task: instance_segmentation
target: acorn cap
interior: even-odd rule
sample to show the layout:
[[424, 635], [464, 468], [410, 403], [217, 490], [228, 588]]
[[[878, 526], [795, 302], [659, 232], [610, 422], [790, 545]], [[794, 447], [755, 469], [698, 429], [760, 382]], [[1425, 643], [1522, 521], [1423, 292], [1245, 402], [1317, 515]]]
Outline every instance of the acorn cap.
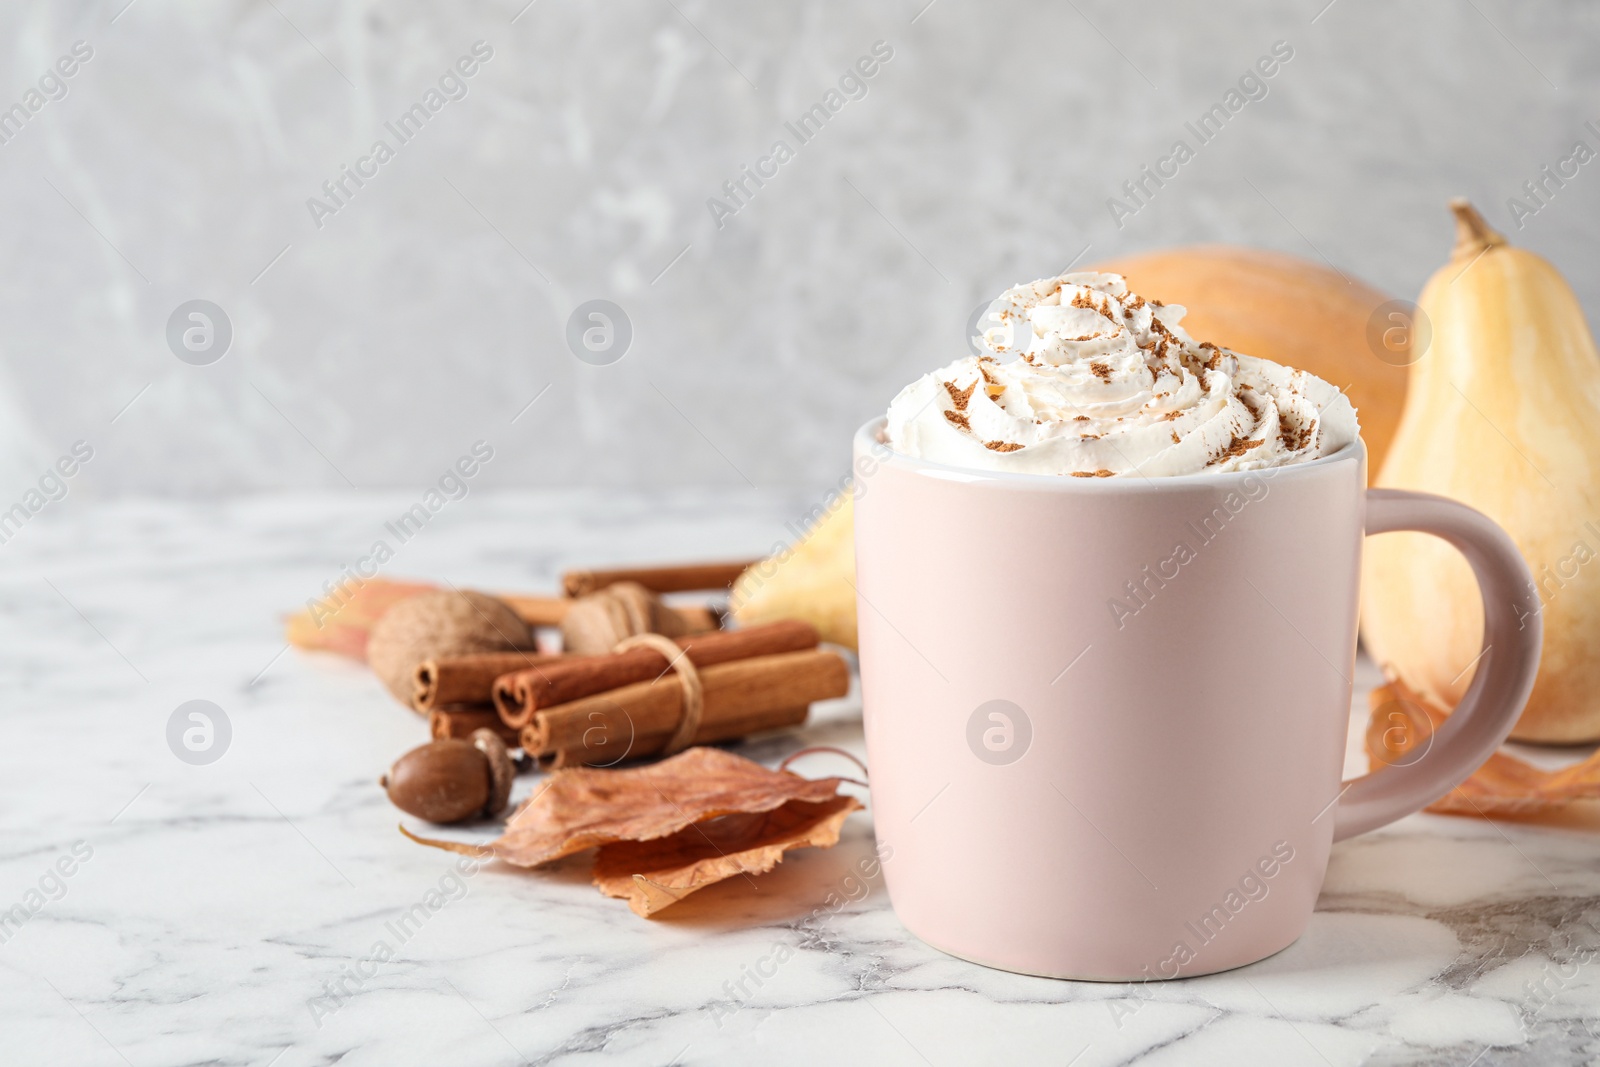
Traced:
[[438, 657], [472, 653], [528, 650], [535, 647], [533, 632], [512, 608], [499, 599], [473, 591], [441, 590], [419, 594], [402, 600], [385, 612], [373, 628], [366, 650], [369, 666], [394, 697], [406, 706], [415, 708], [414, 675], [419, 664]]
[[471, 742], [488, 759], [490, 778], [490, 793], [484, 808], [484, 814], [491, 817], [497, 815], [507, 807], [516, 770], [508, 748], [498, 734], [486, 728], [479, 728], [470, 735]]

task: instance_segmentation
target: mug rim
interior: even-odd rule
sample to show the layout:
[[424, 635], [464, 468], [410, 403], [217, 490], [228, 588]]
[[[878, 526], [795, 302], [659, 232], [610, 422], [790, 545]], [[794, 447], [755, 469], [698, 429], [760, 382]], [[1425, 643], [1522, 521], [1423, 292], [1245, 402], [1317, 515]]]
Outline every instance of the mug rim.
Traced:
[[[1360, 436], [1334, 453], [1306, 462], [1248, 470], [1132, 478], [1075, 478], [1052, 474], [1039, 474], [966, 468], [910, 456], [895, 450], [879, 436], [887, 421], [887, 415], [879, 415], [867, 421], [853, 435], [854, 452], [872, 454], [880, 464], [897, 466], [927, 476], [958, 482], [1009, 485], [1040, 490], [1095, 492], [1158, 492], [1167, 489], [1240, 484], [1248, 477], [1274, 478], [1346, 462], [1359, 462], [1365, 454], [1365, 440]], [[884, 452], [873, 451], [880, 444]]]

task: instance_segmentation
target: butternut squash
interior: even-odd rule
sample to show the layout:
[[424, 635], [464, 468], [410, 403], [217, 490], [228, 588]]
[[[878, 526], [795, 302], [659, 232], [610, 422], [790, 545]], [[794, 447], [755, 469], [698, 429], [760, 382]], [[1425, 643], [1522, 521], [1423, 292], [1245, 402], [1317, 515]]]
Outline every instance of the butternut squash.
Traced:
[[[1545, 628], [1541, 665], [1531, 697], [1512, 738], [1525, 741], [1576, 742], [1600, 740], [1600, 502], [1600, 358], [1581, 306], [1560, 273], [1543, 257], [1507, 244], [1464, 199], [1452, 202], [1458, 239], [1450, 261], [1429, 279], [1418, 304], [1432, 322], [1432, 346], [1410, 369], [1410, 387], [1399, 429], [1375, 484], [1440, 493], [1479, 509], [1506, 529], [1526, 558], [1536, 581], [1517, 611], [1543, 610]], [[1476, 585], [1462, 557], [1434, 537], [1397, 532], [1369, 539], [1364, 560], [1362, 630], [1368, 650], [1406, 685], [1448, 709], [1458, 703], [1473, 675], [1482, 635], [1482, 606]]]

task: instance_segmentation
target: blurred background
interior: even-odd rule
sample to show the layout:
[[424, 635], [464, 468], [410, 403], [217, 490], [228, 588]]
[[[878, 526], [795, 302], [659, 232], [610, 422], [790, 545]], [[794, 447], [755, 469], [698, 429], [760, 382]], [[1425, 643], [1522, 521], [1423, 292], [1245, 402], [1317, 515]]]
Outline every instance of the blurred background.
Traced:
[[[816, 490], [844, 473], [850, 432], [914, 376], [963, 354], [968, 316], [1006, 285], [1133, 251], [1196, 241], [1254, 244], [1323, 261], [1411, 299], [1453, 242], [1445, 199], [1465, 193], [1513, 240], [1551, 257], [1590, 308], [1600, 307], [1600, 163], [1584, 165], [1531, 214], [1514, 217], [1509, 202], [1582, 141], [1600, 149], [1600, 7], [1579, 3], [1222, 0], [1208, 5], [947, 0], [748, 4], [701, 0], [469, 0], [445, 5], [403, 0], [14, 0], [0, 7], [0, 256], [0, 474], [9, 504], [80, 439], [95, 456], [70, 483], [73, 497], [221, 495], [271, 490], [424, 489], [481, 440], [494, 450], [473, 487], [564, 486]], [[1273, 54], [1276, 73], [1245, 84], [1248, 102], [1203, 146], [1186, 129]], [[1138, 204], [1123, 189], [1182, 139], [1197, 150], [1172, 179]], [[820, 103], [828, 121], [796, 125]]]

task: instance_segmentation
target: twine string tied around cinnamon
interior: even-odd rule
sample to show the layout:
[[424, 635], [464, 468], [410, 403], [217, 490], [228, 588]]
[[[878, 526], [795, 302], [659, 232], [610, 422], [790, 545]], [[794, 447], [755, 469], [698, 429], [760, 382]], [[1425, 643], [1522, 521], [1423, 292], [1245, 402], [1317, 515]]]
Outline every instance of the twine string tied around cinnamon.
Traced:
[[703, 688], [699, 672], [686, 653], [685, 649], [661, 634], [645, 632], [625, 638], [614, 646], [613, 652], [624, 652], [637, 647], [647, 647], [661, 654], [668, 663], [667, 670], [675, 673], [683, 692], [682, 713], [674, 733], [661, 751], [660, 756], [670, 756], [688, 747], [699, 731], [704, 709]]

